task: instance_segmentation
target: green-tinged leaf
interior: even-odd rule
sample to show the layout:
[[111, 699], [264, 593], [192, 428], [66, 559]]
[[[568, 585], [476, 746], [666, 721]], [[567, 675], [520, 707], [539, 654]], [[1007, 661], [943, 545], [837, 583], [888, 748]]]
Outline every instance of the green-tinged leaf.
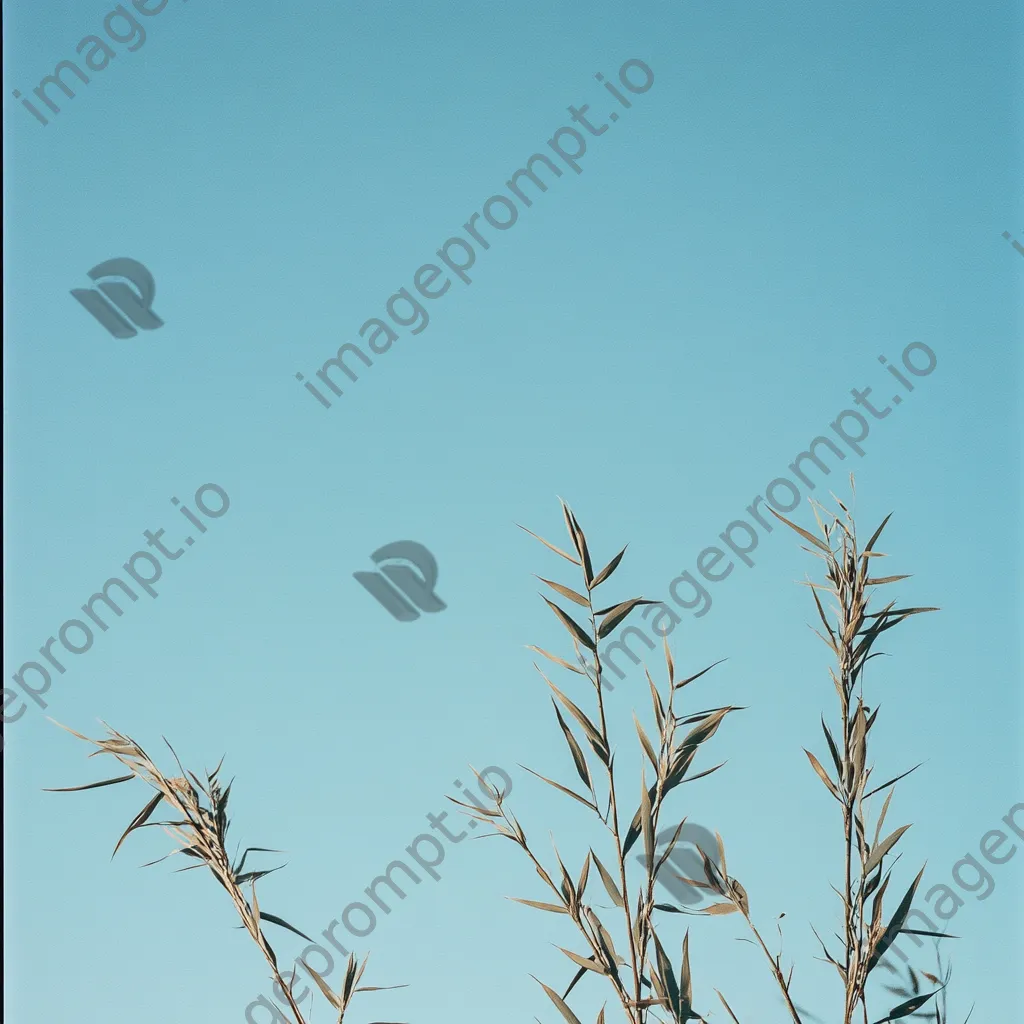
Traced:
[[585, 806], [597, 812], [598, 808], [594, 803], [564, 786], [559, 783], [545, 777], [521, 764], [519, 766], [553, 787], [576, 800]]
[[557, 993], [534, 976], [531, 975], [541, 986], [568, 1024], [583, 1024], [579, 1019]]
[[910, 910], [913, 899], [924, 872], [923, 866], [908, 890], [891, 920], [872, 948], [867, 964], [866, 973], [870, 972], [893, 943], [902, 929]]
[[571, 752], [577, 772], [581, 779], [589, 790], [593, 791], [593, 786], [589, 768], [582, 750], [567, 724], [553, 698], [552, 702], [559, 723]]
[[591, 582], [591, 589], [595, 588], [610, 577], [621, 561], [627, 548], [625, 546], [597, 575]]
[[519, 524], [515, 524], [554, 552], [564, 558], [571, 563], [578, 566], [581, 564], [578, 560], [533, 532]]
[[310, 942], [316, 941], [303, 932], [294, 927], [284, 920], [276, 915], [260, 910], [259, 915], [260, 919], [268, 921], [286, 929], [303, 938]]
[[589, 602], [584, 596], [571, 589], [553, 581], [537, 576], [536, 578], [548, 585], [558, 593], [581, 606], [589, 609]]
[[505, 897], [508, 899], [534, 908], [543, 910], [554, 913], [567, 914], [568, 912], [565, 907], [553, 904], [536, 901], [521, 898]]
[[136, 777], [132, 774], [74, 787], [48, 788], [42, 790], [49, 792], [74, 792], [88, 790], [129, 781]]
[[959, 938], [959, 936], [943, 933], [925, 930], [909, 929], [904, 928], [900, 930], [900, 934], [908, 934], [940, 938]]
[[882, 859], [911, 826], [908, 824], [897, 829], [879, 844], [875, 846], [862, 871], [863, 876], [867, 877], [880, 863]]
[[597, 867], [604, 886], [609, 896], [617, 907], [624, 908], [624, 901], [615, 881], [599, 859], [595, 853], [591, 850], [590, 852]]
[[579, 642], [592, 651], [596, 651], [596, 646], [594, 642], [584, 630], [565, 612], [558, 606], [542, 595], [543, 599], [552, 610], [563, 625]]
[[527, 645], [527, 649], [534, 651], [540, 654], [549, 660], [577, 674], [583, 675], [587, 674], [577, 665], [574, 665], [562, 658], [543, 649], [533, 645]]

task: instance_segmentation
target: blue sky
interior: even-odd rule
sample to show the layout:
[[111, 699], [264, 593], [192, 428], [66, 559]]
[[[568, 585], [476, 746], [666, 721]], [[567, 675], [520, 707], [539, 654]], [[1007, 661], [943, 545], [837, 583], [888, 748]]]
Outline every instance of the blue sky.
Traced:
[[[267, 985], [263, 966], [208, 879], [135, 866], [165, 851], [152, 834], [109, 859], [116, 836], [146, 798], [128, 787], [66, 797], [40, 791], [101, 777], [82, 746], [46, 721], [46, 714], [87, 733], [102, 718], [154, 750], [165, 734], [191, 765], [225, 763], [234, 775], [238, 839], [288, 850], [289, 868], [264, 882], [261, 904], [318, 934], [441, 812], [471, 763], [509, 771], [516, 814], [538, 838], [551, 829], [577, 867], [591, 824], [516, 765], [568, 779], [572, 770], [526, 645], [566, 648], [531, 574], [561, 574], [563, 564], [513, 526], [519, 522], [562, 544], [557, 494], [571, 502], [601, 558], [631, 543], [610, 595], [658, 597], [852, 400], [851, 388], [907, 397], [827, 479], [842, 497], [855, 470], [862, 530], [895, 511], [885, 537], [900, 600], [943, 608], [897, 630], [869, 684], [882, 704], [876, 752], [885, 776], [927, 761], [896, 793], [889, 823], [916, 823], [903, 841], [906, 883], [927, 859], [926, 884], [937, 884], [1024, 795], [1021, 767], [1021, 258], [1001, 233], [1024, 240], [1021, 170], [1021, 23], [1013, 5], [751, 4], [474, 4], [216, 5], [175, 0], [144, 21], [145, 44], [111, 44], [117, 55], [44, 127], [17, 101], [102, 25], [114, 5], [89, 1], [69, 7], [18, 4], [6, 9], [7, 601], [5, 683], [158, 528], [176, 548], [192, 529], [172, 503], [213, 482], [231, 505], [124, 615], [53, 679], [45, 711], [33, 704], [5, 728], [7, 1019], [18, 1022], [236, 1020]], [[832, 810], [800, 747], [821, 751], [819, 716], [834, 700], [802, 577], [816, 565], [778, 528], [713, 591], [713, 610], [671, 634], [677, 664], [696, 670], [725, 657], [688, 706], [743, 705], [702, 757], [729, 764], [672, 805], [722, 835], [762, 924], [784, 911], [800, 1000], [827, 1015], [838, 995], [806, 922], [831, 932], [839, 861]], [[402, 992], [366, 998], [355, 1019], [515, 1022], [556, 1017], [529, 973], [560, 987], [573, 973], [554, 947], [574, 937], [503, 895], [541, 898], [534, 872], [513, 850], [490, 841], [452, 843], [441, 866], [351, 949], [372, 950], [371, 983], [410, 983]], [[401, 336], [326, 410], [301, 385], [403, 287], [469, 219], [584, 103], [607, 130], [504, 232], [491, 228], [470, 275], [428, 303], [429, 326]], [[993, 893], [958, 910], [951, 1008], [980, 1020], [1010, 1018], [1020, 943], [1022, 852], [992, 869]], [[698, 1008], [713, 1010], [717, 985], [745, 1021], [776, 1005], [769, 978], [731, 919], [695, 921], [691, 941]], [[126, 255], [152, 271], [162, 329], [115, 341], [68, 295], [97, 263]], [[423, 543], [437, 558], [444, 613], [395, 622], [353, 579], [380, 546], [403, 538]], [[638, 669], [608, 697], [624, 768], [640, 769], [629, 711], [648, 706]], [[915, 342], [935, 352], [936, 368], [908, 394], [883, 369]], [[602, 86], [631, 58], [647, 63], [655, 81], [625, 109]], [[283, 958], [305, 945], [280, 938]]]

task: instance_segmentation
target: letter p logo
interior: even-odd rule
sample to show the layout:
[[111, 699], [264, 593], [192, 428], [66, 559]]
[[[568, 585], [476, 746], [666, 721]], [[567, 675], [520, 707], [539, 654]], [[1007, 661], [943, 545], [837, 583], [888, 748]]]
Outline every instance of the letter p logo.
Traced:
[[[420, 611], [435, 613], [445, 609], [447, 605], [433, 592], [437, 581], [438, 567], [435, 559], [425, 547], [413, 541], [399, 541], [383, 546], [371, 555], [373, 562], [381, 567], [380, 572], [355, 572], [354, 577], [397, 621], [412, 621], [419, 617]], [[412, 564], [416, 571], [404, 564], [381, 564], [395, 558]]]
[[131, 258], [115, 258], [97, 265], [87, 273], [94, 282], [104, 277], [119, 277], [131, 282], [135, 289], [120, 281], [98, 283], [98, 289], [72, 289], [71, 295], [104, 327], [117, 339], [133, 338], [137, 333], [136, 327], [151, 331], [162, 326], [163, 322], [151, 309], [155, 293], [155, 280], [145, 266]]

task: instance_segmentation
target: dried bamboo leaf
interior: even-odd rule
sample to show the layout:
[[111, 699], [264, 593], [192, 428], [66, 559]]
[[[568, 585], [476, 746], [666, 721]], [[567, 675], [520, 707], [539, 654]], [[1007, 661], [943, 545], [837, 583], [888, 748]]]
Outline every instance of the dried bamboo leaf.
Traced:
[[259, 916], [261, 920], [266, 920], [288, 930], [310, 942], [315, 942], [313, 939], [278, 916], [264, 911], [259, 911]]
[[571, 635], [590, 650], [596, 652], [596, 644], [585, 631], [562, 609], [554, 603], [541, 595], [546, 604], [550, 607], [559, 620]]
[[558, 593], [581, 606], [589, 609], [590, 605], [586, 597], [569, 588], [558, 583], [539, 576], [534, 577], [538, 579], [549, 586]]
[[613, 606], [602, 620], [598, 629], [598, 638], [603, 639], [609, 635], [629, 614], [636, 606], [658, 604], [659, 602], [637, 598], [633, 598]]
[[835, 799], [842, 803], [842, 798], [836, 786], [830, 778], [816, 757], [809, 750], [803, 749], [816, 773], [826, 786]]
[[621, 561], [626, 551], [626, 546], [597, 574], [591, 583], [591, 589], [595, 588], [610, 577]]
[[880, 864], [882, 859], [912, 825], [908, 824], [897, 829], [884, 840], [874, 848], [862, 870], [862, 875], [866, 877]]
[[549, 660], [577, 674], [584, 675], [586, 674], [580, 667], [572, 664], [566, 660], [546, 650], [533, 645], [527, 645], [527, 649], [537, 652]]
[[724, 1006], [734, 1024], [740, 1024], [740, 1022], [720, 991], [715, 989], [716, 993]]
[[136, 816], [121, 836], [118, 841], [111, 856], [112, 860], [125, 839], [131, 832], [140, 827], [146, 822], [155, 810], [158, 805], [164, 798], [163, 792], [158, 792]]
[[914, 896], [924, 872], [924, 866], [918, 874], [905, 895], [892, 919], [872, 947], [866, 966], [866, 973], [870, 973], [884, 954], [895, 940], [903, 926], [909, 913]]
[[578, 774], [589, 790], [593, 793], [593, 785], [589, 768], [582, 750], [563, 717], [553, 698], [552, 703], [560, 726], [567, 742]]
[[590, 852], [594, 862], [597, 866], [603, 884], [609, 896], [617, 907], [624, 908], [624, 901], [616, 883], [596, 854], [591, 850]]
[[576, 800], [588, 808], [597, 812], [598, 808], [594, 803], [564, 786], [559, 783], [545, 777], [521, 764], [519, 766], [553, 787]]
[[580, 561], [574, 558], [562, 550], [520, 524], [514, 524], [519, 528], [523, 530], [539, 541], [551, 550], [573, 564], [578, 566], [581, 564]]
[[531, 975], [541, 986], [552, 1002], [563, 1016], [567, 1024], [583, 1024], [579, 1019], [557, 993], [534, 976]]
[[567, 914], [568, 912], [564, 906], [531, 900], [523, 898], [506, 897], [506, 899], [516, 902], [538, 909], [554, 913]]
[[79, 786], [55, 788], [47, 788], [42, 791], [48, 792], [75, 792], [93, 789], [121, 783], [134, 779], [136, 775], [130, 774], [128, 775], [109, 779]]

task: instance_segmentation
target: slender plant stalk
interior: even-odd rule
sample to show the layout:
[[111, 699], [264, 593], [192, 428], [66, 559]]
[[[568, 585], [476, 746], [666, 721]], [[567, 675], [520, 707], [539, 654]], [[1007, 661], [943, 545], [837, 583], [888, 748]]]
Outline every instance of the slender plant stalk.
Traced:
[[[182, 871], [206, 866], [221, 887], [228, 893], [240, 921], [267, 961], [276, 990], [282, 992], [296, 1024], [308, 1024], [292, 991], [296, 978], [294, 971], [291, 984], [285, 983], [278, 965], [278, 957], [261, 927], [266, 920], [311, 942], [315, 941], [277, 915], [261, 910], [256, 892], [256, 882], [280, 868], [245, 871], [248, 854], [280, 852], [260, 847], [248, 847], [235, 863], [227, 851], [228, 805], [232, 785], [222, 786], [218, 777], [222, 762], [201, 781], [196, 774], [185, 770], [168, 743], [181, 775], [166, 777], [138, 743], [107, 726], [108, 737], [94, 740], [61, 725], [70, 733], [97, 748], [92, 755], [110, 755], [128, 770], [129, 774], [84, 785], [50, 790], [56, 792], [80, 791], [140, 780], [156, 792], [122, 834], [115, 847], [115, 854], [129, 835], [139, 829], [157, 826], [174, 839], [178, 847], [151, 865], [179, 853], [196, 862]], [[350, 956], [341, 990], [334, 993], [319, 973], [301, 961], [328, 1002], [338, 1011], [337, 1024], [342, 1024], [354, 993], [375, 990], [371, 987], [357, 987], [369, 958], [357, 961], [354, 954]], [[161, 802], [172, 810], [172, 821], [150, 821]], [[243, 890], [244, 885], [249, 887], [248, 899]]]

